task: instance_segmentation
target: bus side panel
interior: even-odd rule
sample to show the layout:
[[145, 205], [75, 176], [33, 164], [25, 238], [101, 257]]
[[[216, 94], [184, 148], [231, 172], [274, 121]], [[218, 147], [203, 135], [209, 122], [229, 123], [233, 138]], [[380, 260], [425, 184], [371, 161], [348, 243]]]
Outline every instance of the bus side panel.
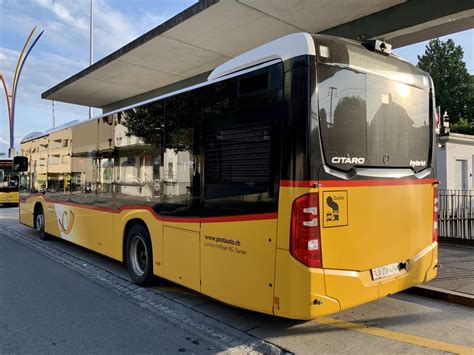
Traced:
[[30, 197], [24, 199], [20, 201], [19, 208], [19, 222], [30, 227], [34, 227], [34, 220], [33, 222], [34, 217], [33, 212], [34, 214], [34, 206], [37, 200], [37, 197]]
[[113, 211], [102, 211], [94, 208], [68, 204], [64, 204], [42, 200], [45, 214], [45, 232], [49, 234], [60, 238], [107, 256], [113, 257]]
[[273, 314], [274, 264], [275, 258], [277, 221], [273, 219], [265, 220], [241, 221], [232, 221], [220, 223], [201, 223], [201, 274], [202, 282], [201, 289], [202, 293], [227, 303], [237, 306], [269, 314]]
[[[58, 215], [57, 211], [55, 208], [55, 204], [43, 198], [43, 209], [45, 217], [45, 232], [53, 236], [57, 237], [61, 237], [61, 232], [59, 227], [59, 223], [66, 223], [65, 229], [69, 227], [75, 221], [71, 221], [71, 217], [67, 222], [66, 219], [70, 216], [64, 216]], [[70, 236], [66, 236], [65, 239], [69, 238], [73, 238], [73, 236], [77, 235], [77, 232], [73, 233], [71, 230]], [[82, 245], [74, 240], [74, 243]], [[75, 212], [74, 215], [77, 215], [77, 212]], [[89, 245], [85, 247], [90, 248]]]

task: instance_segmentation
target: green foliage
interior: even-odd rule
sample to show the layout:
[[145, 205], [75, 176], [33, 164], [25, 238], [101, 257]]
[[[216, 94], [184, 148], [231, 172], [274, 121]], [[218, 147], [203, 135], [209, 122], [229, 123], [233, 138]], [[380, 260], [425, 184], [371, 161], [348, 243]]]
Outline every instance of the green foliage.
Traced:
[[418, 57], [418, 67], [423, 70], [429, 73], [433, 80], [435, 89], [436, 99], [436, 105], [442, 106], [440, 110], [448, 112], [452, 124], [456, 124], [464, 116], [469, 125], [474, 118], [474, 87], [472, 79], [467, 70], [466, 65], [463, 60], [464, 53], [461, 46], [456, 46], [453, 40], [449, 39], [445, 42], [438, 39], [433, 39], [428, 44], [423, 55]]
[[466, 117], [467, 117], [472, 121], [470, 122], [474, 121], [474, 75], [472, 75], [470, 76], [469, 87], [468, 98], [467, 103], [468, 107], [467, 109], [467, 113]]
[[143, 140], [143, 142], [152, 145], [158, 149], [169, 148], [178, 151], [182, 150], [185, 151], [191, 149], [193, 138], [193, 128], [186, 115], [180, 114], [179, 107], [169, 108], [166, 117], [166, 128], [165, 125], [165, 113], [163, 101], [132, 109], [124, 112], [121, 122], [127, 129], [126, 136], [135, 136]]
[[[206, 87], [174, 96], [126, 111], [122, 114], [121, 122], [126, 128], [126, 136], [137, 136], [144, 142], [159, 149], [169, 148], [178, 151], [187, 151], [192, 150], [194, 135], [199, 135], [199, 122], [204, 121], [206, 117], [234, 110], [236, 106], [236, 94], [231, 90], [238, 88], [235, 81], [231, 89], [229, 84], [222, 83], [213, 85], [212, 90]], [[194, 147], [195, 152], [200, 147]]]
[[474, 135], [474, 122], [471, 118], [471, 120], [460, 118], [460, 120], [456, 123], [451, 126], [451, 132], [465, 134]]
[[160, 147], [162, 142], [162, 137], [164, 130], [165, 121], [164, 120], [164, 106], [162, 102], [154, 103], [148, 105], [128, 110], [122, 114], [121, 122], [127, 129], [126, 136], [135, 136], [143, 139], [145, 143], [154, 145]]

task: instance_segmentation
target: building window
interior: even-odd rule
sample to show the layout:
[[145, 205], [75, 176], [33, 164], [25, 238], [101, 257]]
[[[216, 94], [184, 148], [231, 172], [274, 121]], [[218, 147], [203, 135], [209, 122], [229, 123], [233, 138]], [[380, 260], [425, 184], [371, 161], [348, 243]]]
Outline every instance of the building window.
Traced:
[[458, 190], [467, 190], [468, 188], [468, 175], [467, 160], [459, 159], [457, 159], [456, 162], [455, 174], [456, 188]]
[[173, 164], [174, 163], [170, 162], [168, 164], [168, 179], [171, 180], [173, 179]]

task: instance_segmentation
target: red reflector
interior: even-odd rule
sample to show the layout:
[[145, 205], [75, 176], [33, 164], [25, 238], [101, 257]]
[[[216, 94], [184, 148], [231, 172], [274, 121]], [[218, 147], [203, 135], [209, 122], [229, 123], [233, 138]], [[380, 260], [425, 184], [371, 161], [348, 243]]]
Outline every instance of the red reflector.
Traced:
[[307, 266], [312, 267], [322, 267], [320, 231], [319, 220], [319, 198], [318, 193], [309, 193], [298, 198], [293, 202], [291, 218], [290, 239], [290, 252], [292, 256]]

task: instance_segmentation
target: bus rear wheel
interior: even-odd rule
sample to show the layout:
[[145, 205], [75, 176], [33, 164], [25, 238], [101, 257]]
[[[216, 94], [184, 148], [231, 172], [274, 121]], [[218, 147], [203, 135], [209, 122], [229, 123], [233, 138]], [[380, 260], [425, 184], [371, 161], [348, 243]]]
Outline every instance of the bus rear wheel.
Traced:
[[44, 211], [42, 205], [39, 205], [36, 209], [34, 219], [35, 228], [37, 231], [41, 240], [47, 240], [48, 236], [45, 232], [45, 218]]
[[125, 246], [126, 256], [126, 262], [128, 271], [134, 283], [140, 286], [147, 286], [151, 283], [153, 276], [152, 252], [151, 241], [148, 231], [141, 225], [133, 225], [127, 233]]

